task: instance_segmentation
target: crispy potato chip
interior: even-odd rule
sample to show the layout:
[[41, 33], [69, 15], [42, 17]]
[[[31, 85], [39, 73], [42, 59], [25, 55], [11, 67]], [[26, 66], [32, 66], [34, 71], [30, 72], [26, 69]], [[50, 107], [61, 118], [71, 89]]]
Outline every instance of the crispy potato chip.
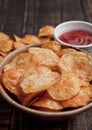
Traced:
[[4, 41], [6, 41], [10, 39], [10, 37], [4, 33], [2, 32], [0, 32], [0, 41], [6, 40]]
[[45, 25], [47, 26], [43, 26], [39, 31], [38, 36], [41, 37], [45, 37], [54, 38], [54, 27], [50, 25]]
[[25, 96], [23, 102], [22, 100], [22, 104], [25, 106], [29, 106], [27, 107], [32, 106], [32, 104], [40, 98], [44, 93], [44, 91], [42, 92], [38, 92], [29, 94]]
[[36, 36], [31, 34], [27, 34], [21, 39], [21, 43], [22, 42], [25, 44], [35, 44], [40, 43], [40, 39]]
[[14, 36], [16, 42], [20, 42], [21, 40], [20, 36], [19, 38], [15, 33]]
[[59, 110], [63, 109], [63, 107], [61, 103], [52, 99], [48, 94], [49, 93], [46, 93], [40, 97], [37, 101], [32, 104], [32, 105], [36, 107], [38, 107], [42, 108], [40, 107], [49, 109], [54, 110]]
[[75, 108], [76, 107], [80, 107], [85, 105], [91, 101], [92, 101], [92, 85], [90, 85], [86, 87], [85, 86], [81, 87], [81, 89], [77, 95], [67, 100], [61, 102], [61, 104], [65, 107], [63, 108], [71, 107]]
[[2, 61], [4, 57], [2, 56], [0, 56], [0, 63]]
[[71, 52], [73, 52], [78, 51], [72, 48], [63, 48], [61, 51], [61, 56], [62, 56]]
[[34, 93], [32, 94], [33, 93], [29, 94], [28, 95], [24, 97], [24, 99], [22, 103], [24, 106], [29, 106], [29, 105], [32, 101], [33, 98], [37, 95], [38, 95], [38, 93]]
[[31, 57], [29, 53], [23, 52], [25, 53], [21, 53], [16, 56], [12, 61], [4, 66], [4, 72], [10, 69], [16, 68], [27, 69], [32, 65], [30, 64], [34, 64], [32, 63], [31, 62]]
[[3, 84], [5, 87], [7, 89], [12, 93], [15, 95], [19, 95], [18, 90], [17, 92], [17, 87], [20, 77], [23, 75], [24, 71], [23, 69], [9, 69], [11, 70], [6, 70], [8, 71], [4, 72], [2, 78]]
[[59, 101], [66, 100], [71, 98], [77, 94], [80, 90], [80, 85], [81, 87], [82, 82], [79, 78], [75, 77], [77, 76], [72, 73], [65, 73], [64, 75], [63, 73], [60, 81], [57, 81], [59, 82], [55, 84], [47, 90], [47, 91], [52, 98]]
[[11, 40], [6, 41], [4, 40], [0, 41], [0, 51], [5, 53], [10, 52], [13, 48], [13, 40], [9, 39]]
[[31, 66], [30, 69], [27, 70], [24, 74], [19, 84], [20, 87], [22, 91], [26, 94], [38, 92], [45, 90], [51, 86], [53, 85], [59, 80], [60, 76], [57, 72], [53, 72], [48, 68], [44, 66], [40, 66], [34, 65], [35, 66]]
[[59, 57], [61, 57], [61, 53], [62, 49], [61, 51], [61, 46], [58, 42], [54, 41], [48, 41], [50, 42], [46, 42], [43, 44], [42, 45], [42, 46], [40, 47], [49, 49], [56, 53]]
[[51, 41], [51, 39], [47, 37], [39, 37], [39, 38], [42, 44], [43, 43]]
[[[21, 38], [14, 34], [14, 35], [16, 42], [20, 43], [18, 44], [23, 44], [22, 43], [27, 45], [28, 44], [36, 44], [41, 42], [39, 38], [35, 35], [30, 34], [26, 34], [23, 38]], [[15, 44], [16, 46], [16, 43]], [[22, 45], [20, 45], [20, 46], [21, 46]]]
[[62, 56], [60, 59], [59, 64], [60, 68], [62, 73], [69, 72], [67, 73], [71, 72], [73, 73], [78, 77], [86, 82], [90, 82], [92, 79], [92, 56], [91, 56], [88, 54], [83, 52], [75, 51], [76, 52], [71, 52]]
[[14, 43], [14, 47], [15, 49], [20, 48], [26, 45], [22, 43], [23, 42], [17, 41], [15, 42]]
[[32, 62], [42, 65], [44, 65], [50, 67], [52, 69], [58, 69], [58, 67], [59, 57], [52, 51], [48, 49], [35, 47], [31, 47], [33, 48], [29, 48], [29, 52], [32, 58], [31, 57]]
[[8, 55], [8, 53], [6, 52], [1, 52], [0, 50], [0, 55], [4, 57]]

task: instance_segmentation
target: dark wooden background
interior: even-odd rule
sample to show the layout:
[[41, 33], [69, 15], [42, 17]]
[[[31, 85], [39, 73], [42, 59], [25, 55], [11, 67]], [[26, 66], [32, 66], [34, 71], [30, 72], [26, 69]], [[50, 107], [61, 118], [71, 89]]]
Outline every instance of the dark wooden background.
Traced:
[[[8, 34], [12, 37], [14, 33], [15, 34], [22, 36], [27, 33], [37, 34], [39, 29], [40, 28], [45, 25], [48, 24], [55, 26], [60, 23], [65, 21], [74, 20], [82, 20], [87, 21], [92, 23], [92, 0], [0, 0], [0, 31], [4, 32]], [[0, 130], [92, 130], [92, 108], [91, 108], [77, 116], [72, 119], [68, 120], [55, 122], [51, 122], [35, 119], [33, 118], [29, 115], [12, 106], [9, 104], [0, 96]]]

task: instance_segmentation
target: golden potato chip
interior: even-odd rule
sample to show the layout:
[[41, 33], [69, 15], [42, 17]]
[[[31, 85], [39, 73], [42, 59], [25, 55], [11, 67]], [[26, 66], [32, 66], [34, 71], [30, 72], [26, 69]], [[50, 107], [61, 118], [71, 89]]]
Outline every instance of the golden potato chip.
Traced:
[[11, 70], [7, 70], [5, 73], [4, 71], [2, 78], [3, 84], [5, 87], [7, 89], [12, 93], [15, 95], [19, 95], [19, 94], [17, 90], [17, 86], [20, 78], [23, 74], [24, 72], [24, 70], [20, 69], [10, 69]]
[[34, 93], [32, 94], [33, 93], [29, 94], [28, 95], [24, 97], [24, 99], [22, 103], [24, 106], [29, 106], [29, 105], [34, 97], [39, 93]]
[[45, 37], [54, 38], [54, 27], [50, 25], [46, 25], [42, 27], [39, 31], [38, 36], [41, 37]]
[[9, 52], [13, 49], [13, 40], [9, 39], [11, 40], [6, 41], [4, 40], [0, 41], [0, 51], [2, 52], [6, 52], [4, 53]]
[[[17, 43], [18, 41], [17, 45], [19, 42], [19, 44], [23, 44], [22, 43], [27, 45], [28, 44], [36, 44], [41, 42], [39, 38], [35, 35], [30, 34], [26, 34], [23, 38], [21, 38], [14, 34], [14, 36]], [[16, 43], [14, 44], [16, 45]], [[21, 46], [22, 45], [20, 45], [20, 46]]]
[[4, 41], [6, 41], [10, 39], [10, 37], [4, 33], [2, 32], [0, 32], [0, 41], [6, 40]]
[[43, 48], [47, 48], [51, 50], [56, 53], [60, 58], [61, 56], [61, 50], [62, 52], [61, 46], [58, 42], [54, 41], [48, 41], [50, 42], [45, 42], [44, 45], [43, 43], [41, 47]]
[[21, 43], [23, 42], [17, 41], [15, 42], [14, 43], [14, 47], [15, 49], [20, 48], [25, 46], [25, 44]]
[[51, 41], [51, 39], [47, 37], [39, 37], [39, 38], [42, 44], [43, 43]]
[[15, 33], [14, 36], [16, 42], [20, 42], [21, 40], [20, 36], [19, 38]]
[[0, 56], [0, 63], [2, 61], [4, 57], [2, 56]]
[[57, 72], [53, 72], [48, 68], [44, 66], [40, 66], [34, 65], [35, 66], [31, 66], [24, 74], [19, 84], [20, 87], [22, 91], [26, 94], [38, 92], [45, 90], [54, 84], [59, 80], [60, 76]]
[[53, 68], [56, 69], [57, 69], [58, 64], [59, 60], [59, 57], [52, 51], [48, 49], [35, 47], [31, 47], [33, 48], [29, 48], [29, 54], [30, 52], [32, 62], [42, 65], [44, 65], [52, 68], [53, 70]]
[[61, 56], [62, 56], [71, 52], [73, 52], [78, 51], [72, 48], [63, 48], [61, 51]]
[[21, 39], [21, 43], [22, 42], [25, 44], [36, 44], [40, 43], [40, 39], [36, 36], [31, 34], [27, 34]]
[[32, 63], [31, 62], [31, 57], [29, 53], [23, 52], [25, 53], [21, 53], [19, 54], [15, 57], [14, 57], [12, 61], [4, 66], [4, 72], [10, 69], [16, 68], [27, 69], [30, 67]]
[[45, 94], [40, 97], [37, 101], [32, 104], [32, 106], [38, 107], [42, 108], [40, 107], [54, 110], [59, 110], [63, 109], [63, 107], [61, 103], [52, 99], [46, 92]]
[[65, 73], [64, 75], [63, 73], [60, 81], [57, 82], [59, 83], [54, 84], [52, 87], [48, 88], [47, 92], [48, 92], [51, 97], [56, 100], [60, 101], [69, 99], [76, 95], [80, 90], [80, 85], [81, 87], [82, 82], [79, 78], [75, 77], [77, 76], [72, 73]]
[[86, 87], [85, 86], [81, 87], [81, 88], [78, 94], [71, 98], [67, 100], [61, 102], [61, 104], [65, 107], [63, 108], [71, 107], [75, 107], [73, 108], [83, 106], [90, 102], [91, 100], [92, 102], [92, 85], [90, 85]]
[[25, 106], [29, 106], [27, 107], [32, 106], [32, 104], [40, 98], [44, 93], [44, 91], [42, 92], [31, 93], [25, 96], [24, 97], [24, 101], [23, 99], [22, 104]]
[[0, 55], [4, 57], [7, 55], [9, 54], [6, 52], [1, 52], [0, 50]]
[[76, 52], [71, 52], [62, 56], [60, 59], [59, 64], [60, 68], [62, 73], [69, 72], [67, 73], [71, 72], [73, 73], [78, 77], [86, 82], [90, 82], [92, 79], [92, 56], [91, 56], [88, 54], [83, 52], [75, 51]]

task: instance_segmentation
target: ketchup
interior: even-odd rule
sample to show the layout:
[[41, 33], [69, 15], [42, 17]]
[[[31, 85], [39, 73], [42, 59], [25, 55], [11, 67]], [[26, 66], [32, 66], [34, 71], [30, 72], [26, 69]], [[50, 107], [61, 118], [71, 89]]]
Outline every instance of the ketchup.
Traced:
[[70, 31], [63, 34], [59, 36], [59, 39], [62, 40], [62, 41], [72, 45], [85, 45], [92, 44], [92, 33], [87, 32], [82, 30], [73, 30], [75, 31]]

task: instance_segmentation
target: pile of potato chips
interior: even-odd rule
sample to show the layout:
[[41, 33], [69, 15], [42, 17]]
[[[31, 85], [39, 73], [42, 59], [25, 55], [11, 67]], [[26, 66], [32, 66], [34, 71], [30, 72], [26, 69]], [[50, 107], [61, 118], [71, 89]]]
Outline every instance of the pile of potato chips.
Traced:
[[46, 25], [40, 29], [37, 36], [30, 34], [25, 35], [22, 39], [16, 35], [14, 35], [15, 40], [10, 39], [6, 34], [0, 33], [0, 53], [1, 57], [5, 57], [8, 53], [16, 49], [29, 44], [33, 44], [42, 43], [41, 47], [33, 47], [29, 48], [27, 52], [23, 52], [18, 55], [16, 55], [12, 61], [4, 66], [3, 69], [2, 82], [4, 87], [17, 97], [22, 105], [43, 111], [60, 111], [65, 109], [66, 108], [75, 108], [83, 106], [87, 104], [92, 101], [92, 57], [88, 53], [71, 48], [64, 47], [54, 40], [54, 36], [53, 34], [54, 30], [54, 26]]

